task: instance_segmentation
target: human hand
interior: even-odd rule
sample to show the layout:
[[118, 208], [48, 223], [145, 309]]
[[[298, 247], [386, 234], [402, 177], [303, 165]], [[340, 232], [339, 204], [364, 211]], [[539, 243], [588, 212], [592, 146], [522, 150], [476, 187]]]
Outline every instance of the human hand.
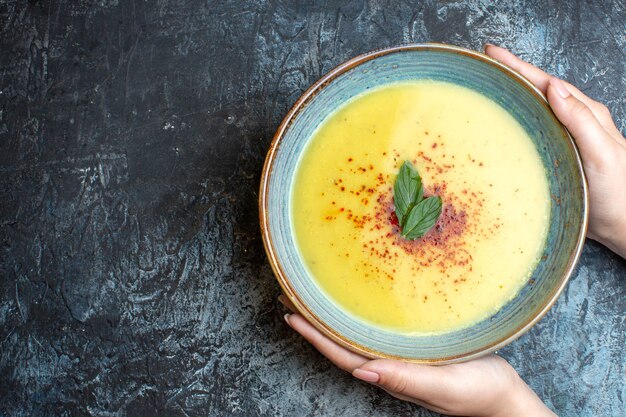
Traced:
[[560, 80], [523, 61], [505, 49], [489, 44], [485, 48], [486, 54], [520, 73], [535, 85], [546, 97], [556, 116], [568, 129], [576, 142], [581, 155], [589, 187], [589, 198], [590, 204], [588, 237], [601, 243], [620, 255], [626, 258], [626, 143], [623, 136], [616, 127], [606, 106], [591, 99], [571, 84]]
[[[382, 388], [394, 397], [420, 405], [436, 412], [451, 415], [500, 417], [498, 416], [555, 416], [521, 379], [513, 368], [503, 359], [493, 354], [465, 363], [440, 366], [432, 366], [407, 363], [394, 360], [371, 360], [342, 347], [325, 336], [299, 314], [288, 314], [284, 316], [288, 325], [299, 333], [334, 364], [359, 379]], [[278, 300], [293, 312], [297, 310], [285, 296], [281, 295]]]

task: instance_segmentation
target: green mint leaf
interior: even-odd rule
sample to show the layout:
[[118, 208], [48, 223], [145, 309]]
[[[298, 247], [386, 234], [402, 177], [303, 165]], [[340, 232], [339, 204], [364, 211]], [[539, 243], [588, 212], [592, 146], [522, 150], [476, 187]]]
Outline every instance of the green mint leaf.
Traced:
[[410, 212], [412, 208], [422, 200], [423, 196], [423, 189], [420, 176], [409, 161], [405, 161], [401, 167], [398, 175], [394, 184], [394, 201], [395, 211], [400, 227], [403, 228], [406, 220], [406, 215]]
[[442, 211], [442, 201], [441, 197], [438, 196], [434, 197], [430, 197], [423, 200], [412, 208], [410, 212], [406, 215], [405, 224], [402, 230], [402, 236], [409, 240], [413, 240], [424, 236], [436, 223]]

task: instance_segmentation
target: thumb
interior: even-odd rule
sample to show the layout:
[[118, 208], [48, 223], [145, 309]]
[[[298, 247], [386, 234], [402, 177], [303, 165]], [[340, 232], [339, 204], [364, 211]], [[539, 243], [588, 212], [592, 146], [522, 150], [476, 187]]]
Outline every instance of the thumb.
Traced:
[[606, 155], [607, 149], [613, 146], [614, 142], [609, 136], [588, 106], [584, 103], [576, 98], [559, 79], [553, 77], [550, 79], [547, 91], [547, 96], [549, 103], [558, 119], [565, 125], [572, 135], [581, 153], [584, 162], [597, 168], [603, 162], [603, 155]]
[[388, 391], [408, 397], [425, 400], [429, 402], [436, 402], [445, 392], [446, 379], [441, 368], [431, 366], [407, 363], [391, 360], [372, 360], [362, 365], [353, 371], [353, 376], [367, 382], [376, 384]]

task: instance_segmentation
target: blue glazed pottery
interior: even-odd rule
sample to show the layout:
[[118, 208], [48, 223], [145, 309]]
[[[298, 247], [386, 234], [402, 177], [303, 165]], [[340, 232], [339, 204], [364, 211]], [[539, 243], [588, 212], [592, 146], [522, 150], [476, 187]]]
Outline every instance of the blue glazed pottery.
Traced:
[[[566, 130], [555, 117], [542, 94], [527, 80], [509, 68], [482, 54], [453, 46], [434, 44], [420, 44], [396, 47], [361, 55], [337, 67], [317, 82], [299, 98], [278, 129], [265, 162], [260, 191], [260, 221], [265, 246], [272, 267], [283, 290], [302, 315], [321, 331], [336, 342], [364, 356], [375, 358], [392, 358], [415, 362], [443, 364], [471, 359], [496, 350], [516, 339], [537, 322], [554, 303], [568, 281], [582, 249], [587, 223], [587, 188], [580, 158], [573, 141]], [[442, 334], [406, 334], [375, 326], [343, 310], [320, 289], [302, 261], [295, 241], [291, 216], [291, 193], [294, 176], [301, 155], [313, 133], [323, 121], [346, 102], [370, 89], [389, 83], [423, 79], [449, 82], [477, 91], [502, 106], [521, 124], [531, 138], [542, 159], [548, 180], [552, 199], [548, 236], [542, 257], [529, 280], [516, 296], [494, 315], [467, 328]]]

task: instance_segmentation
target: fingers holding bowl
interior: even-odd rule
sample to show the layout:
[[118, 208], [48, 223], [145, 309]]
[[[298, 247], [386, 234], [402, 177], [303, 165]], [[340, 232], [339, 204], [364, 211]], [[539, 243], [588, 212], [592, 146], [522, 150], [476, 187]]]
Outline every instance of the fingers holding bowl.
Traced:
[[364, 357], [346, 349], [332, 341], [320, 332], [303, 317], [299, 314], [288, 314], [284, 316], [288, 325], [297, 332], [309, 342], [321, 353], [337, 366], [342, 369], [351, 373], [357, 368], [370, 360]]
[[282, 293], [278, 298], [279, 302], [292, 312], [291, 314], [285, 314], [284, 318], [287, 324], [309, 342], [321, 353], [337, 366], [346, 371], [352, 373], [352, 371], [368, 361], [368, 359], [346, 349], [337, 344], [324, 335], [299, 314], [294, 304]]
[[503, 48], [490, 44], [486, 44], [484, 50], [486, 55], [491, 57], [521, 74], [531, 82], [545, 95], [548, 87], [551, 76], [545, 72], [521, 59], [507, 50]]
[[[485, 54], [516, 71], [533, 83], [543, 94], [547, 96], [549, 87], [552, 84], [555, 77], [532, 65], [524, 61], [507, 50], [503, 48], [490, 44], [486, 44], [484, 50]], [[590, 98], [577, 88], [571, 84], [565, 81], [561, 81], [569, 93], [588, 107], [594, 116], [604, 128], [613, 136], [619, 133], [606, 106]]]
[[[303, 317], [299, 314], [285, 314], [285, 320], [289, 326], [301, 335], [336, 366], [361, 380], [377, 386], [384, 390], [391, 395], [399, 399], [412, 402], [435, 411], [444, 412], [445, 410], [436, 406], [425, 400], [409, 395], [409, 391], [398, 390], [396, 384], [396, 378], [392, 381], [387, 373], [384, 374], [384, 380], [372, 379], [370, 374], [375, 373], [367, 370], [369, 364], [374, 364], [374, 369], [381, 361], [384, 369], [386, 363], [392, 370], [397, 366], [401, 367], [407, 365], [402, 362], [387, 360], [379, 361], [375, 360], [373, 361], [346, 349], [332, 341], [320, 332]], [[285, 296], [281, 295], [279, 299], [287, 308], [294, 307]], [[432, 367], [422, 365], [416, 365], [423, 369], [428, 369]]]
[[595, 115], [590, 107], [571, 93], [560, 80], [553, 78], [550, 82], [547, 92], [547, 98], [554, 112], [559, 119], [567, 128], [572, 134], [582, 154], [585, 165], [599, 171], [602, 171], [601, 166], [606, 158], [607, 151], [616, 146], [616, 142], [613, 139], [606, 131]]

